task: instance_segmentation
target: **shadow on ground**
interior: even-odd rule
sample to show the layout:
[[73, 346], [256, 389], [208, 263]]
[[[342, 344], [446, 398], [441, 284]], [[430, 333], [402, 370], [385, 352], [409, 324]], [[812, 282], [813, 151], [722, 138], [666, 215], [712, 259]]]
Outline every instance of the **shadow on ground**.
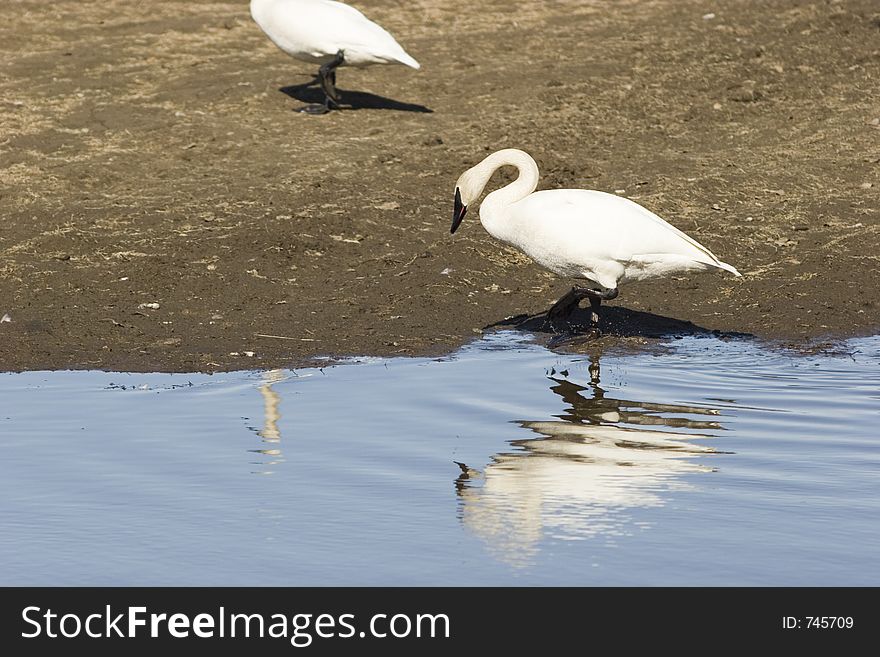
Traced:
[[648, 312], [638, 311], [619, 306], [603, 306], [600, 312], [600, 334], [590, 324], [590, 310], [578, 308], [571, 316], [568, 322], [551, 325], [545, 312], [534, 315], [523, 314], [507, 318], [484, 327], [484, 329], [503, 328], [525, 331], [538, 335], [543, 334], [548, 338], [548, 347], [565, 346], [587, 342], [604, 337], [656, 339], [692, 336], [715, 337], [726, 339], [733, 338], [754, 338], [754, 334], [743, 332], [712, 330], [687, 321]]
[[[344, 90], [336, 87], [341, 101], [340, 110], [378, 109], [422, 113], [434, 113], [431, 109], [422, 105], [401, 102], [389, 98], [366, 92]], [[294, 99], [307, 104], [322, 104], [324, 100], [324, 94], [322, 90], [317, 84], [317, 79], [303, 84], [282, 87], [278, 90]]]

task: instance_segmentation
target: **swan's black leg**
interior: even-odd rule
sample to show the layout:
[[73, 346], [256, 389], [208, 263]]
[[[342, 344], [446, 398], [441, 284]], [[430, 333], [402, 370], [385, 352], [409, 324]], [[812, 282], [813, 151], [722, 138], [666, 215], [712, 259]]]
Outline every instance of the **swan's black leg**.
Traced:
[[335, 87], [336, 77], [336, 68], [344, 62], [344, 53], [340, 50], [331, 61], [321, 66], [319, 70], [319, 74], [321, 79], [321, 85], [328, 98], [335, 104], [339, 104], [339, 96]]
[[602, 288], [599, 290], [594, 290], [590, 289], [586, 290], [586, 296], [590, 299], [591, 307], [591, 320], [595, 328], [598, 330], [599, 320], [599, 310], [602, 300], [611, 300], [615, 298], [619, 295], [619, 288]]
[[595, 329], [598, 330], [599, 318], [599, 310], [602, 300], [611, 300], [617, 297], [619, 293], [618, 288], [602, 288], [597, 290], [589, 288], [574, 287], [555, 303], [548, 312], [547, 316], [554, 330], [556, 330], [556, 324], [561, 321], [566, 322], [577, 307], [580, 301], [586, 297], [590, 300], [591, 308], [591, 321]]
[[591, 314], [591, 322], [594, 327], [598, 327], [599, 323], [599, 311], [601, 303], [601, 299], [594, 296], [590, 296]]
[[336, 80], [336, 73], [335, 69], [344, 62], [344, 53], [340, 50], [331, 61], [324, 64], [320, 67], [316, 79], [320, 85], [325, 95], [324, 103], [307, 105], [301, 108], [300, 112], [316, 115], [326, 114], [332, 109], [337, 109], [340, 101], [338, 92], [335, 86]]
[[553, 323], [557, 321], [567, 321], [570, 316], [584, 297], [583, 288], [573, 287], [569, 291], [554, 304], [547, 313], [548, 319]]

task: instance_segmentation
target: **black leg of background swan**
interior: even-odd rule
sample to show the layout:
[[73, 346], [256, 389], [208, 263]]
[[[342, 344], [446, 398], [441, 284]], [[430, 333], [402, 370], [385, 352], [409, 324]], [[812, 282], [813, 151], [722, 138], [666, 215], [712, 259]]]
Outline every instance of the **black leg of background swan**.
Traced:
[[321, 66], [319, 72], [321, 79], [321, 84], [324, 91], [329, 100], [334, 104], [339, 104], [339, 96], [335, 86], [336, 78], [335, 69], [344, 62], [344, 53], [340, 50], [331, 61]]
[[301, 108], [300, 112], [316, 115], [326, 114], [332, 109], [338, 108], [339, 100], [339, 95], [335, 86], [336, 80], [336, 74], [335, 69], [344, 62], [344, 57], [343, 52], [339, 51], [336, 55], [333, 60], [322, 65], [319, 70], [316, 80], [320, 85], [325, 95], [324, 103], [307, 105]]

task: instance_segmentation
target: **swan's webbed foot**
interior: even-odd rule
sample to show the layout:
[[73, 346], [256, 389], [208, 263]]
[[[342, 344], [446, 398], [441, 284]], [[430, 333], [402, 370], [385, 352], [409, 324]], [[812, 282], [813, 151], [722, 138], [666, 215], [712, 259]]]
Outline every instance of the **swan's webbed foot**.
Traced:
[[595, 333], [597, 338], [600, 333], [599, 328], [599, 310], [602, 300], [611, 300], [617, 297], [619, 293], [618, 288], [602, 288], [598, 290], [590, 288], [584, 288], [575, 286], [554, 304], [548, 312], [547, 317], [554, 332], [559, 332], [556, 326], [560, 322], [567, 324], [571, 315], [578, 306], [581, 300], [589, 298], [591, 306], [591, 333]]
[[330, 107], [326, 104], [310, 104], [301, 107], [296, 110], [297, 112], [304, 113], [312, 115], [321, 115], [329, 113]]

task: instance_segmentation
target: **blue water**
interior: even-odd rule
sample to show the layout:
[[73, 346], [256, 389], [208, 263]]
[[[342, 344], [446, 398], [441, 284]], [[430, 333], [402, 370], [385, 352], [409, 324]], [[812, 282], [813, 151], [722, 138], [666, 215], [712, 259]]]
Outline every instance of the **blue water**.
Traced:
[[880, 585], [880, 337], [848, 341], [833, 355], [802, 356], [740, 341], [693, 338], [674, 341], [658, 352], [559, 355], [512, 333], [501, 332], [444, 359], [364, 359], [326, 368], [206, 375], [46, 372], [0, 375], [0, 585], [50, 585]]

